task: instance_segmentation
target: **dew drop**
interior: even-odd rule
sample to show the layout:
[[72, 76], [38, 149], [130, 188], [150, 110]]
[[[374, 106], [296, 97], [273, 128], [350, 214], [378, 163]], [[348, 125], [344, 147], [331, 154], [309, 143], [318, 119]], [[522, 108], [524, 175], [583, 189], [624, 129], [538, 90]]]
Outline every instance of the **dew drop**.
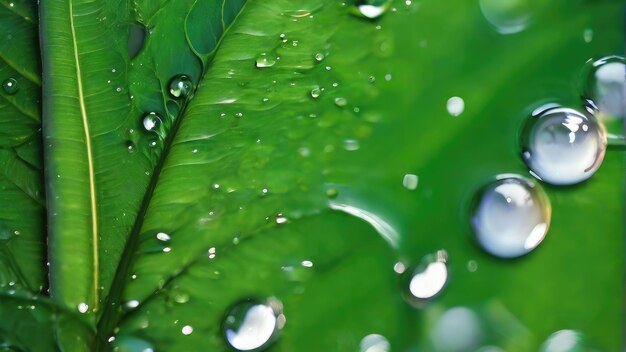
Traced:
[[314, 56], [314, 57], [317, 62], [320, 62], [324, 60], [325, 56], [323, 53], [316, 53]]
[[79, 312], [84, 314], [85, 313], [89, 310], [89, 306], [85, 303], [80, 303], [77, 308]]
[[541, 346], [539, 350], [541, 352], [576, 352], [591, 351], [596, 349], [591, 348], [583, 334], [574, 330], [561, 330], [550, 335], [546, 341]]
[[335, 188], [328, 188], [326, 191], [326, 195], [329, 199], [333, 199], [337, 197], [339, 193], [337, 189]]
[[445, 311], [435, 322], [430, 333], [431, 338], [434, 346], [433, 350], [440, 351], [474, 351], [479, 347], [484, 334], [481, 322], [480, 317], [476, 312], [465, 307], [454, 307]]
[[607, 138], [604, 129], [597, 121], [594, 116], [588, 116], [569, 108], [555, 107], [539, 112], [529, 118], [522, 133], [522, 157], [534, 176], [545, 182], [556, 185], [569, 185], [581, 182], [591, 177], [599, 168], [604, 157], [607, 144]]
[[223, 329], [227, 343], [234, 349], [239, 351], [262, 350], [268, 347], [278, 336], [278, 334], [285, 324], [285, 317], [282, 312], [282, 304], [276, 299], [271, 298], [265, 302], [262, 302], [251, 299], [239, 302], [230, 309], [223, 323]]
[[389, 341], [383, 336], [378, 334], [371, 334], [366, 336], [361, 340], [360, 345], [360, 352], [388, 352], [391, 350]]
[[264, 54], [261, 55], [261, 56], [257, 58], [255, 64], [257, 68], [263, 68], [272, 67], [276, 62], [276, 60], [272, 58], [268, 57]]
[[12, 95], [16, 93], [18, 91], [19, 87], [17, 80], [13, 78], [7, 78], [2, 84], [4, 90], [7, 94]]
[[455, 96], [448, 99], [446, 107], [449, 114], [454, 117], [458, 116], [462, 114], [465, 108], [465, 104], [463, 99], [459, 97]]
[[594, 33], [592, 29], [586, 29], [583, 33], [583, 38], [586, 43], [590, 43], [593, 39], [593, 37]]
[[159, 241], [166, 242], [170, 241], [171, 237], [166, 233], [162, 232], [160, 232], [156, 234], [156, 237]]
[[345, 98], [341, 97], [336, 97], [334, 101], [335, 105], [339, 107], [345, 107], [347, 104], [347, 100]]
[[135, 144], [131, 141], [127, 141], [126, 144], [127, 150], [132, 153], [133, 152], [134, 152], [136, 148]]
[[527, 26], [532, 14], [531, 9], [532, 1], [524, 0], [479, 0], [480, 9], [484, 17], [495, 30], [502, 34], [513, 34], [523, 31]]
[[154, 352], [154, 347], [148, 342], [142, 339], [135, 337], [121, 335], [123, 336], [116, 336], [112, 341], [113, 347], [113, 351], [126, 352]]
[[431, 299], [439, 294], [445, 286], [448, 280], [448, 264], [447, 266], [448, 256], [445, 250], [441, 250], [432, 255], [428, 255], [415, 267], [409, 271], [407, 290], [404, 292], [404, 296], [409, 303], [416, 307], [421, 307]]
[[403, 179], [403, 185], [406, 189], [410, 190], [414, 190], [417, 188], [419, 180], [417, 175], [411, 174], [406, 174]]
[[477, 243], [486, 251], [495, 256], [503, 258], [513, 258], [527, 254], [537, 247], [544, 239], [549, 227], [551, 216], [551, 209], [549, 201], [545, 193], [531, 181], [516, 175], [500, 175], [495, 182], [490, 183], [479, 192], [473, 203], [471, 217], [471, 223]]
[[317, 98], [321, 95], [321, 91], [320, 87], [314, 87], [311, 91], [310, 93], [312, 98]]
[[357, 0], [354, 6], [352, 13], [360, 17], [371, 19], [375, 19], [380, 17], [387, 12], [391, 4], [391, 0]]
[[603, 122], [609, 134], [624, 139], [624, 120], [626, 117], [626, 105], [624, 96], [626, 93], [626, 62], [623, 57], [615, 56], [608, 56], [595, 61], [589, 61], [586, 65], [583, 71], [583, 94], [586, 99], [592, 101], [594, 106], [600, 111], [596, 115], [601, 122]]
[[360, 147], [358, 140], [352, 139], [348, 139], [344, 141], [344, 149], [347, 151], [357, 151]]
[[184, 75], [176, 75], [170, 80], [169, 87], [169, 93], [172, 97], [177, 99], [180, 98], [187, 99], [189, 98], [193, 88], [193, 84], [191, 80], [188, 76]]
[[185, 325], [181, 330], [182, 334], [187, 336], [193, 333], [193, 327], [189, 325]]
[[158, 130], [162, 123], [161, 117], [156, 113], [155, 112], [151, 112], [147, 114], [146, 114], [143, 119], [143, 126], [145, 130], [150, 132]]

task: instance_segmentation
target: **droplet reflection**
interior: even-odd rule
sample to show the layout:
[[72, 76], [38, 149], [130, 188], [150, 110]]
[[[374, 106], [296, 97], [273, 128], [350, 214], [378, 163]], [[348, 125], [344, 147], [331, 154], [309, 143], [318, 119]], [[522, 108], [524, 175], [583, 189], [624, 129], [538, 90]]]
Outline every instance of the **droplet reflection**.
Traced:
[[236, 350], [242, 351], [259, 350], [266, 348], [275, 339], [285, 323], [285, 317], [282, 313], [282, 304], [274, 298], [270, 298], [266, 302], [262, 302], [250, 299], [238, 303], [233, 306], [228, 313], [223, 324], [224, 334], [229, 345]]

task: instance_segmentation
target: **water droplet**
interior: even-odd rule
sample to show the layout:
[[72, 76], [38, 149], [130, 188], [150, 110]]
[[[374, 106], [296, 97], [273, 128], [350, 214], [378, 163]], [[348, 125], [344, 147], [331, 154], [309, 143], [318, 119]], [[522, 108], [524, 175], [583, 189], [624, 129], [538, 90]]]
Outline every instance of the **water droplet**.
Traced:
[[84, 314], [85, 313], [89, 310], [89, 306], [85, 303], [80, 303], [77, 308], [79, 312]]
[[154, 352], [154, 348], [151, 344], [144, 340], [136, 337], [121, 335], [123, 336], [116, 336], [113, 341], [113, 351], [126, 352]]
[[360, 17], [371, 19], [376, 19], [383, 15], [389, 8], [391, 4], [391, 0], [357, 0], [354, 6], [352, 13]]
[[127, 141], [126, 144], [127, 150], [132, 153], [133, 152], [134, 152], [136, 148], [135, 144], [131, 141]]
[[516, 175], [500, 175], [496, 181], [489, 184], [480, 191], [473, 203], [471, 219], [471, 224], [478, 243], [484, 250], [495, 256], [505, 258], [513, 258], [527, 254], [537, 247], [543, 240], [548, 230], [551, 216], [551, 209], [549, 201], [545, 193], [531, 181]]
[[366, 336], [361, 340], [360, 345], [360, 352], [388, 352], [391, 350], [389, 341], [383, 336], [378, 334], [371, 334]]
[[280, 213], [276, 215], [276, 219], [275, 220], [276, 224], [283, 224], [287, 222], [289, 220], [281, 213]]
[[573, 109], [557, 107], [559, 108], [549, 108], [531, 117], [526, 124], [522, 133], [522, 157], [532, 172], [534, 176], [545, 182], [556, 185], [569, 185], [581, 182], [591, 177], [599, 168], [603, 160], [607, 144], [606, 133], [602, 127], [593, 116], [587, 116]]
[[523, 31], [527, 26], [532, 14], [531, 9], [533, 2], [526, 0], [479, 0], [480, 8], [484, 17], [493, 27], [496, 31], [502, 34], [511, 34]]
[[438, 318], [434, 325], [430, 334], [434, 346], [433, 350], [440, 351], [474, 351], [479, 347], [484, 335], [480, 318], [476, 312], [464, 307], [455, 307], [447, 310]]
[[143, 127], [144, 127], [146, 131], [157, 131], [160, 127], [162, 123], [161, 117], [156, 113], [154, 112], [149, 112], [151, 113], [146, 114], [143, 119]]
[[347, 151], [355, 151], [359, 149], [360, 147], [358, 140], [352, 139], [348, 139], [344, 141], [344, 149]]
[[326, 191], [326, 196], [331, 199], [333, 199], [337, 197], [339, 193], [337, 189], [333, 188], [328, 188]]
[[317, 98], [321, 95], [321, 91], [320, 87], [314, 87], [311, 91], [311, 97], [316, 98]]
[[193, 333], [193, 327], [189, 325], [185, 325], [181, 330], [182, 334], [185, 335], [189, 335]]
[[185, 75], [176, 75], [170, 80], [169, 87], [169, 94], [174, 98], [180, 98], [187, 99], [189, 98], [193, 88], [193, 83], [189, 77]]
[[403, 292], [407, 301], [414, 306], [421, 307], [431, 299], [440, 293], [446, 285], [448, 278], [447, 253], [440, 249], [436, 254], [427, 256], [414, 268], [409, 273], [407, 291]]
[[209, 248], [207, 252], [208, 252], [208, 258], [210, 259], [214, 259], [216, 256], [216, 248], [214, 247], [210, 247], [212, 248]]
[[589, 61], [586, 65], [583, 71], [583, 94], [586, 99], [592, 101], [594, 106], [600, 111], [595, 115], [604, 123], [610, 138], [612, 134], [623, 140], [624, 136], [624, 120], [626, 117], [626, 106], [624, 102], [624, 95], [626, 91], [626, 62], [623, 57], [615, 56], [608, 56], [595, 61]]
[[255, 64], [257, 68], [261, 68], [272, 67], [276, 62], [276, 60], [272, 58], [268, 57], [264, 54], [261, 55], [261, 56], [257, 58]]
[[540, 352], [576, 352], [595, 351], [596, 349], [592, 348], [589, 345], [584, 335], [577, 331], [573, 330], [561, 330], [552, 334], [540, 347]]
[[592, 29], [586, 29], [583, 33], [583, 38], [586, 43], [590, 43], [593, 39], [593, 35], [594, 33]]
[[159, 241], [166, 242], [170, 241], [171, 237], [166, 233], [162, 232], [160, 232], [156, 234], [156, 237]]
[[4, 81], [2, 85], [4, 90], [7, 94], [12, 95], [16, 93], [18, 91], [19, 87], [17, 80], [13, 78], [9, 78]]
[[133, 309], [139, 306], [139, 301], [137, 300], [130, 300], [125, 303], [125, 307], [131, 309]]
[[231, 347], [240, 351], [260, 350], [269, 346], [277, 337], [279, 332], [285, 324], [285, 317], [282, 313], [282, 305], [277, 299], [270, 299], [265, 302], [249, 299], [235, 304], [229, 311], [227, 316], [224, 321], [223, 326], [226, 340]]
[[410, 190], [414, 190], [417, 188], [419, 180], [417, 175], [411, 174], [406, 174], [403, 179], [403, 185], [406, 189]]
[[447, 109], [448, 113], [452, 116], [458, 116], [464, 112], [465, 106], [464, 100], [462, 98], [455, 96], [456, 97], [451, 97], [447, 102]]
[[323, 60], [325, 57], [326, 56], [322, 53], [316, 53], [314, 56], [315, 60], [319, 62], [323, 61]]

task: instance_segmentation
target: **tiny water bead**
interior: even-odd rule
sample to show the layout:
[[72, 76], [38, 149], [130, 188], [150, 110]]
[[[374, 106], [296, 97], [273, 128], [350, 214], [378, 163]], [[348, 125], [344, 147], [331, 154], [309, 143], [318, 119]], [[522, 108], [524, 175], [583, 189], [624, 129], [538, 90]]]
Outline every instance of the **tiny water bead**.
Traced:
[[391, 5], [391, 0], [357, 0], [354, 6], [352, 13], [360, 17], [371, 19], [375, 19], [380, 17], [387, 12]]
[[325, 56], [325, 55], [321, 53], [317, 53], [314, 55], [314, 59], [318, 62], [320, 62], [324, 60]]
[[310, 93], [312, 98], [318, 98], [321, 94], [321, 88], [316, 86], [317, 87], [312, 88], [311, 93]]
[[10, 95], [14, 94], [18, 91], [19, 87], [18, 82], [16, 79], [12, 78], [7, 78], [2, 84], [3, 89], [6, 93]]
[[440, 293], [446, 285], [448, 278], [448, 264], [447, 266], [448, 256], [445, 250], [441, 250], [432, 255], [426, 256], [419, 265], [412, 270], [408, 272], [410, 275], [408, 283], [408, 290], [404, 292], [404, 296], [409, 303], [416, 307], [421, 307], [431, 299]]
[[581, 182], [591, 177], [599, 168], [604, 157], [607, 145], [607, 138], [604, 129], [592, 115], [585, 115], [573, 109], [560, 107], [551, 107], [545, 110], [536, 112], [527, 122], [522, 132], [522, 157], [534, 176], [545, 182], [556, 185], [569, 185]]
[[403, 187], [409, 190], [414, 190], [417, 188], [419, 179], [417, 175], [411, 174], [406, 174], [403, 179]]
[[541, 352], [580, 352], [593, 351], [597, 350], [590, 346], [583, 334], [574, 330], [561, 330], [550, 335], [546, 341], [541, 346], [539, 350]]
[[346, 99], [342, 97], [336, 97], [334, 101], [335, 105], [339, 107], [344, 107], [348, 104], [347, 99]]
[[531, 181], [516, 175], [502, 175], [497, 177], [496, 181], [489, 184], [480, 191], [474, 201], [471, 216], [471, 223], [477, 243], [486, 251], [495, 256], [503, 258], [513, 258], [527, 254], [537, 247], [544, 239], [549, 227], [551, 216], [551, 209], [549, 201], [545, 193]]
[[589, 61], [585, 68], [584, 94], [586, 98], [593, 100], [602, 113], [606, 114], [613, 118], [625, 118], [624, 93], [626, 82], [626, 62], [624, 58], [619, 56], [607, 56], [595, 61]]
[[286, 319], [282, 312], [282, 303], [274, 298], [271, 298], [264, 302], [252, 299], [244, 300], [234, 305], [229, 311], [223, 323], [223, 330], [227, 343], [234, 349], [240, 351], [262, 350], [266, 348], [277, 338], [280, 330], [284, 327]]
[[190, 95], [192, 91], [193, 87], [193, 83], [189, 77], [185, 75], [177, 75], [172, 78], [169, 84], [169, 93], [172, 97], [177, 99], [180, 98], [187, 99]]
[[455, 96], [448, 99], [447, 104], [446, 103], [447, 110], [450, 115], [455, 117], [458, 116], [462, 114], [465, 108], [465, 103], [463, 99], [459, 97]]
[[160, 127], [162, 123], [162, 119], [161, 118], [157, 113], [153, 112], [150, 112], [144, 116], [143, 121], [143, 126], [145, 130], [150, 132], [155, 131], [157, 131]]

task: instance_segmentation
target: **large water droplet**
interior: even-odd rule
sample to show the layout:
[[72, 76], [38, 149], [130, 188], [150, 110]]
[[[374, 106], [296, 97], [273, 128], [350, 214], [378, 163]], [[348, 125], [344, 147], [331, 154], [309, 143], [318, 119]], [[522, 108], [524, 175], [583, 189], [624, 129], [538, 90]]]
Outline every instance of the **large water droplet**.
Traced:
[[149, 112], [151, 113], [146, 114], [143, 119], [143, 126], [146, 131], [152, 132], [156, 132], [160, 128], [162, 124], [162, 120], [160, 116], [156, 113], [154, 112]]
[[169, 94], [174, 98], [181, 98], [185, 99], [189, 98], [193, 88], [193, 84], [191, 80], [188, 76], [184, 75], [178, 75], [173, 77], [170, 81], [169, 86]]
[[446, 107], [449, 114], [454, 117], [458, 116], [462, 114], [465, 108], [465, 103], [463, 99], [455, 96], [448, 99]]
[[584, 335], [577, 331], [571, 330], [561, 330], [552, 334], [542, 345], [539, 352], [582, 352], [595, 351], [596, 349], [592, 348], [589, 345]]
[[263, 54], [257, 58], [255, 64], [257, 68], [261, 68], [272, 67], [276, 62], [277, 61], [273, 58], [269, 57], [264, 54]]
[[507, 258], [518, 257], [528, 253], [534, 249], [542, 242], [549, 228], [551, 213], [550, 203], [545, 193], [531, 181], [515, 175], [500, 175], [497, 180], [483, 188], [474, 201], [471, 222], [478, 244], [489, 253], [498, 257]]
[[447, 253], [443, 249], [432, 255], [426, 256], [417, 266], [407, 273], [409, 275], [407, 289], [404, 293], [404, 295], [408, 302], [414, 306], [421, 307], [431, 299], [440, 293], [446, 285], [448, 278]]
[[455, 307], [447, 310], [441, 315], [434, 325], [430, 333], [431, 338], [436, 351], [448, 352], [475, 351], [480, 344], [484, 334], [481, 327], [481, 322], [477, 313], [465, 307]]
[[19, 87], [17, 80], [13, 78], [7, 78], [2, 84], [3, 88], [6, 93], [10, 95], [14, 94], [18, 91]]
[[224, 334], [229, 345], [233, 348], [240, 351], [261, 350], [270, 345], [275, 339], [285, 323], [285, 318], [282, 312], [282, 304], [277, 300], [272, 298], [264, 302], [257, 301], [252, 299], [243, 301], [236, 304], [231, 308], [223, 324]]
[[502, 34], [511, 34], [520, 32], [526, 28], [531, 17], [532, 12], [531, 10], [532, 2], [527, 0], [479, 0], [480, 8], [485, 18], [494, 28], [498, 32]]
[[392, 349], [389, 342], [384, 336], [377, 334], [371, 334], [366, 336], [361, 340], [360, 345], [360, 352], [388, 352]]
[[391, 4], [391, 0], [357, 0], [354, 6], [355, 10], [351, 11], [358, 16], [370, 19], [378, 18], [384, 14], [389, 8]]
[[545, 182], [556, 185], [569, 185], [581, 182], [591, 177], [599, 168], [603, 160], [607, 144], [606, 133], [602, 127], [593, 116], [588, 116], [569, 108], [556, 107], [547, 109], [534, 114], [527, 122], [522, 133], [522, 157], [532, 172], [534, 176]]

